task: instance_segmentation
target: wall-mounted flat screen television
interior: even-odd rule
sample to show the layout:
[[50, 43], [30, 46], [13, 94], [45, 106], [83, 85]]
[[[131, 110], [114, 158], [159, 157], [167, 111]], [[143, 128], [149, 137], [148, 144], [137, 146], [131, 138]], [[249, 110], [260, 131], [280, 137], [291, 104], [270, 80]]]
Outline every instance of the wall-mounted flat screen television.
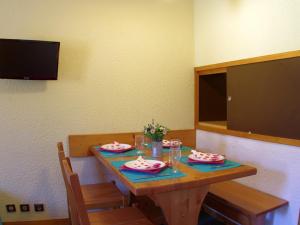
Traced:
[[43, 41], [29, 40], [5, 39], [0, 39], [0, 78], [9, 79], [15, 79], [38, 80], [57, 80], [60, 42]]

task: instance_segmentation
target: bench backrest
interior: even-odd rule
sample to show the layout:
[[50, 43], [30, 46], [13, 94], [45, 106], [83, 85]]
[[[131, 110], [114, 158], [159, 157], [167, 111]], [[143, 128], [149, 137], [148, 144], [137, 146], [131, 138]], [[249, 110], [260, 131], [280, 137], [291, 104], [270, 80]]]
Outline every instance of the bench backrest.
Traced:
[[[72, 157], [80, 157], [91, 156], [90, 147], [96, 145], [101, 145], [114, 142], [112, 141], [117, 141], [121, 143], [126, 143], [134, 145], [134, 138], [136, 134], [142, 134], [139, 132], [132, 132], [130, 133], [122, 133], [100, 134], [95, 134], [73, 135], [69, 135], [69, 155]], [[177, 130], [171, 131], [166, 135], [165, 139], [179, 138], [183, 143], [183, 145], [195, 148], [196, 146], [196, 132], [193, 128], [188, 130]]]

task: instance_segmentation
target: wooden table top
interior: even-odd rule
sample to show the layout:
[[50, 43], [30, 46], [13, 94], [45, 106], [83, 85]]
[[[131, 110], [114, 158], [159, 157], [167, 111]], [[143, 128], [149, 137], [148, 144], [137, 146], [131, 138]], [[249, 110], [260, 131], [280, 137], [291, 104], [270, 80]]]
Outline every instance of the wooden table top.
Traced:
[[[116, 168], [110, 163], [111, 161], [128, 160], [133, 160], [137, 158], [137, 156], [131, 157], [124, 157], [106, 158], [101, 155], [96, 149], [92, 147], [91, 150], [92, 154], [107, 168], [115, 174], [117, 178], [127, 186], [133, 194], [138, 195], [150, 195], [154, 193], [167, 192], [182, 189], [189, 189], [218, 182], [244, 177], [257, 174], [256, 168], [250, 166], [244, 165], [235, 168], [227, 169], [211, 172], [201, 172], [180, 162], [179, 170], [187, 175], [183, 177], [168, 179], [156, 181], [150, 181], [139, 183], [134, 183], [130, 181]], [[162, 158], [160, 160], [164, 161], [168, 161], [169, 155], [168, 153], [164, 153]], [[188, 151], [183, 151], [182, 154], [183, 156], [191, 153]], [[146, 155], [150, 156], [150, 149], [145, 150]]]

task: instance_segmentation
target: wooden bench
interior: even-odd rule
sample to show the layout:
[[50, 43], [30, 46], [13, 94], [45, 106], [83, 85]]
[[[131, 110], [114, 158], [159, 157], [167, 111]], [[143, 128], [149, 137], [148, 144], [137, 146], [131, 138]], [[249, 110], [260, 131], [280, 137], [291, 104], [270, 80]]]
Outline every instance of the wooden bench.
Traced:
[[[69, 138], [69, 153], [70, 157], [81, 157], [92, 156], [90, 149], [93, 145], [100, 145], [110, 143], [116, 141], [129, 144], [134, 145], [134, 138], [136, 134], [142, 134], [139, 132], [130, 132], [128, 133], [120, 133], [98, 134], [93, 134], [73, 135], [69, 135], [68, 140]], [[193, 129], [188, 129], [186, 130], [175, 130], [171, 131], [166, 135], [165, 139], [179, 138], [185, 146], [196, 148], [196, 131]]]
[[243, 225], [261, 225], [265, 224], [265, 215], [270, 212], [280, 207], [287, 205], [288, 203], [287, 201], [257, 190], [238, 183], [233, 181], [228, 181], [224, 182], [218, 183], [211, 185], [209, 192], [203, 204], [203, 208], [207, 213], [212, 214], [221, 218], [227, 222], [227, 224], [234, 224], [233, 221], [239, 223]]

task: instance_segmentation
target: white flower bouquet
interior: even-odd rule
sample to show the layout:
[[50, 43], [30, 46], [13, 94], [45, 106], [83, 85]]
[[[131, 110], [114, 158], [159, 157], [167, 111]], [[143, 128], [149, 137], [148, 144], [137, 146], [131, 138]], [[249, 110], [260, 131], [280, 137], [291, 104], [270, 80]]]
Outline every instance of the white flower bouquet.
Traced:
[[147, 125], [148, 126], [144, 126], [144, 134], [145, 136], [150, 138], [153, 141], [159, 142], [163, 140], [164, 136], [166, 135], [169, 130], [168, 128], [157, 123], [155, 125], [154, 120], [152, 120], [152, 123]]

